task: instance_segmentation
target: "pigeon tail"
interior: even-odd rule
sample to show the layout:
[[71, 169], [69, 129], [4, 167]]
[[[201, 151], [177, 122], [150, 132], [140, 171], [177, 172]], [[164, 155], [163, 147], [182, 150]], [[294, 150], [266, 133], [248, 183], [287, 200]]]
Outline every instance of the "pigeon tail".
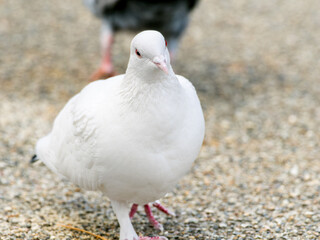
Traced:
[[39, 159], [35, 153], [30, 160], [31, 165], [32, 164], [38, 161]]

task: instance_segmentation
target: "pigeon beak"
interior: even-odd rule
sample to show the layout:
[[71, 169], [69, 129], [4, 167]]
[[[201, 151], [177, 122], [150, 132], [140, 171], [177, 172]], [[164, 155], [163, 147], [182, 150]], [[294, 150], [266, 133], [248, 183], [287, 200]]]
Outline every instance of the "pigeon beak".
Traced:
[[154, 57], [152, 62], [160, 69], [167, 74], [168, 74], [168, 68], [166, 62], [166, 60], [164, 56], [161, 55], [159, 56]]

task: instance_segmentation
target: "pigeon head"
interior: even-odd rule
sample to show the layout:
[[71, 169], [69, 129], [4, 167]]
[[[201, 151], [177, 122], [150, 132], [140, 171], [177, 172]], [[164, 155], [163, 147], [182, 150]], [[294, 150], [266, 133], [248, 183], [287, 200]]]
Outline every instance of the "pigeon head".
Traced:
[[152, 30], [148, 30], [140, 33], [135, 36], [131, 43], [131, 53], [129, 62], [128, 69], [133, 69], [137, 70], [142, 71], [149, 74], [167, 74], [172, 70], [170, 64], [170, 56], [167, 48], [167, 44], [165, 39], [161, 33], [157, 31]]

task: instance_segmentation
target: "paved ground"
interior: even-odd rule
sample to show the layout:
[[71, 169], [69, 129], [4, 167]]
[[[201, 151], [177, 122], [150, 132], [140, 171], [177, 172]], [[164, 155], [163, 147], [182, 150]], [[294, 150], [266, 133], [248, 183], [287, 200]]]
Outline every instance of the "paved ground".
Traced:
[[[177, 217], [171, 218], [159, 213], [157, 217], [165, 226], [164, 234], [170, 239], [320, 239], [320, 233], [320, 133], [320, 48], [320, 2], [316, 0], [297, 1], [203, 0], [194, 13], [174, 67], [175, 71], [191, 79], [197, 88], [205, 110], [207, 125], [205, 145], [191, 173], [181, 181], [174, 192], [161, 201], [176, 211]], [[58, 223], [69, 224], [115, 240], [119, 229], [108, 200], [97, 193], [85, 192], [65, 181], [61, 181], [42, 164], [31, 166], [27, 163], [37, 139], [48, 132], [54, 117], [69, 98], [83, 87], [99, 61], [99, 47], [98, 43], [99, 21], [93, 18], [79, 1], [47, 0], [0, 0], [0, 183], [0, 239], [95, 239], [89, 235], [59, 227]], [[114, 55], [117, 69], [121, 74], [126, 67], [131, 34], [117, 35]], [[141, 210], [134, 220], [134, 225], [138, 233], [157, 234], [148, 224]]]

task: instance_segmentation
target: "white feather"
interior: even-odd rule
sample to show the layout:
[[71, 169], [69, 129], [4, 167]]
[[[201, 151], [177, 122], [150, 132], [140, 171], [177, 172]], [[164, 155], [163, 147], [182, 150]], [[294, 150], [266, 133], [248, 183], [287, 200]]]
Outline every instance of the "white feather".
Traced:
[[[168, 58], [167, 49], [161, 50], [143, 46], [153, 37], [159, 42], [159, 36], [152, 31], [151, 35], [143, 32], [142, 36], [137, 36], [133, 41], [128, 69], [125, 75], [120, 75], [106, 80], [102, 80], [91, 83], [69, 101], [56, 118], [51, 133], [37, 142], [36, 152], [39, 158], [53, 171], [66, 177], [79, 186], [91, 190], [99, 190], [106, 194], [111, 200], [118, 202], [145, 204], [156, 200], [164, 196], [190, 168], [198, 154], [204, 137], [204, 120], [200, 103], [193, 85], [184, 77], [175, 75], [172, 70], [168, 59], [169, 74], [167, 75], [147, 60], [152, 58], [154, 54], [164, 53]], [[146, 60], [138, 59], [135, 53], [135, 47], [139, 47], [144, 55], [150, 55]]]

